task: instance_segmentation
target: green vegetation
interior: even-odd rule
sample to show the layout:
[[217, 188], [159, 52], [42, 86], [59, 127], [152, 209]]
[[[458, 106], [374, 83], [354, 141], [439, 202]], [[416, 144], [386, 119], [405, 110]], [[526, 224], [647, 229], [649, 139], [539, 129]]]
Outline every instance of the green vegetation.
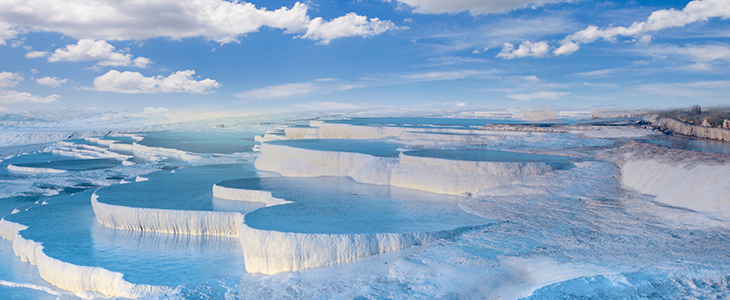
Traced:
[[730, 107], [717, 107], [701, 109], [699, 105], [696, 105], [688, 109], [677, 109], [662, 111], [658, 112], [660, 117], [665, 118], [671, 118], [688, 123], [696, 125], [701, 125], [705, 119], [713, 127], [722, 127], [724, 120], [726, 119], [730, 120]]

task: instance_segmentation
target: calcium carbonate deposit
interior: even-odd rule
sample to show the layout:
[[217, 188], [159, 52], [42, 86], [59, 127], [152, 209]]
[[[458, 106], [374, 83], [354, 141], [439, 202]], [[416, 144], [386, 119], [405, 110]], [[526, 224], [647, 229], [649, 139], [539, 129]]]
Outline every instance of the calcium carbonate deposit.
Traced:
[[669, 135], [644, 127], [636, 119], [588, 120], [564, 119], [543, 123], [504, 119], [434, 117], [369, 116], [339, 114], [325, 116], [230, 118], [153, 127], [100, 128], [94, 123], [45, 130], [39, 133], [17, 132], [0, 135], [9, 144], [1, 148], [0, 181], [0, 294], [9, 299], [283, 299], [717, 299], [730, 297], [730, 179], [730, 155], [716, 150], [725, 144]]

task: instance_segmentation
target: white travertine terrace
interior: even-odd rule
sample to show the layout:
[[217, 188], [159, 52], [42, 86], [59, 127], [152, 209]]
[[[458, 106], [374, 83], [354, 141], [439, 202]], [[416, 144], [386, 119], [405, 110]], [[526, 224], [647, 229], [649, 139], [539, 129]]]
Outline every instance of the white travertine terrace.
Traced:
[[648, 158], [630, 158], [621, 166], [622, 184], [639, 192], [656, 196], [657, 201], [671, 205], [704, 212], [717, 213], [730, 218], [730, 164], [705, 163], [691, 159], [683, 161], [668, 162], [664, 160]]
[[456, 236], [475, 227], [464, 227], [455, 229], [432, 232], [408, 233], [337, 234], [299, 233], [259, 230], [242, 223], [239, 232], [239, 238], [241, 242], [246, 263], [246, 272], [257, 272], [267, 274], [327, 266], [350, 261], [365, 257], [398, 250]]
[[53, 258], [46, 255], [42, 244], [23, 237], [20, 231], [27, 229], [27, 226], [1, 219], [0, 224], [0, 236], [13, 242], [13, 249], [16, 255], [23, 261], [37, 266], [41, 278], [57, 287], [76, 293], [90, 291], [103, 294], [112, 297], [137, 298], [172, 291], [170, 287], [130, 283], [123, 279], [124, 274], [107, 270], [103, 268], [76, 265]]
[[261, 153], [255, 164], [258, 169], [277, 172], [285, 176], [296, 177], [339, 176], [348, 176], [357, 182], [402, 187], [444, 194], [459, 195], [478, 192], [486, 188], [506, 184], [526, 176], [543, 174], [567, 166], [570, 162], [506, 162], [468, 161], [409, 156], [401, 153], [398, 158], [387, 158], [358, 153], [312, 150], [264, 143], [261, 147]]
[[7, 169], [10, 171], [22, 173], [40, 174], [47, 173], [64, 173], [67, 171], [65, 170], [49, 168], [39, 168], [31, 167], [17, 166], [12, 164], [8, 164]]

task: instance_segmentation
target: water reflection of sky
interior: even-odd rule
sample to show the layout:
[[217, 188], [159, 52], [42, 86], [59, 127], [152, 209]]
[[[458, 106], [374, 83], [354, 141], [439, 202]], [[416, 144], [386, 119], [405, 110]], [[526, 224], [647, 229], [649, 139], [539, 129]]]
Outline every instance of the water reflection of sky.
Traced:
[[649, 139], [639, 140], [639, 141], [653, 144], [664, 147], [675, 149], [691, 150], [692, 151], [726, 154], [730, 154], [730, 142], [724, 141], [706, 139], [702, 139], [682, 137], [675, 137], [662, 137], [654, 139]]

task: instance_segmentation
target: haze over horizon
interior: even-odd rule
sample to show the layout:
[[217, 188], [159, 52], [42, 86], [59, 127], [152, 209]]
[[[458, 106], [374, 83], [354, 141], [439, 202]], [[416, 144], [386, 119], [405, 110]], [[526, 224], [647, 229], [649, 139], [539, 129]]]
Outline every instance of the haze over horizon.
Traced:
[[120, 110], [155, 112], [217, 112], [227, 114], [290, 110], [351, 109], [396, 106], [455, 108], [488, 107], [678, 107], [694, 105], [710, 106], [730, 104], [730, 0], [661, 1], [568, 1], [562, 0], [472, 1], [395, 0], [387, 1], [224, 1], [220, 0], [98, 1], [0, 0], [0, 113], [38, 110], [79, 109]]

